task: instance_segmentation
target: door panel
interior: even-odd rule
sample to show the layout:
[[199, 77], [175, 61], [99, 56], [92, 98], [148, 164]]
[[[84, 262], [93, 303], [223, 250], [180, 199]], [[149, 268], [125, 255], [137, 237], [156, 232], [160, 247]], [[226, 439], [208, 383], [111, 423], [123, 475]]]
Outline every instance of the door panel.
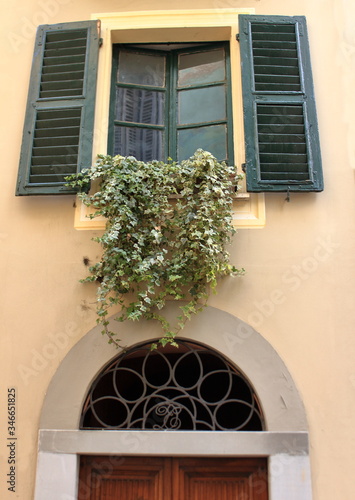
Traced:
[[266, 459], [237, 459], [183, 458], [181, 459], [173, 459], [173, 482], [174, 500], [267, 500], [268, 496], [266, 465]]
[[79, 488], [78, 500], [87, 500], [170, 500], [171, 487], [170, 482], [165, 479], [171, 477], [171, 461], [158, 457], [151, 458], [145, 457], [117, 457], [113, 456], [99, 457], [90, 457], [81, 457]]
[[185, 458], [147, 457], [86, 457], [81, 457], [81, 462], [78, 500], [268, 500], [266, 459], [249, 459]]

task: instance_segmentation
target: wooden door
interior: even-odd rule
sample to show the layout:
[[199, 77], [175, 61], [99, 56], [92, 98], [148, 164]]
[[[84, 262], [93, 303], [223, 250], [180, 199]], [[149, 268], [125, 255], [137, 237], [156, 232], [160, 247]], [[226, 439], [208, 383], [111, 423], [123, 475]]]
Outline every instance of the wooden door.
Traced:
[[131, 457], [98, 456], [83, 456], [81, 460], [78, 500], [268, 500], [267, 474], [266, 459], [202, 458]]

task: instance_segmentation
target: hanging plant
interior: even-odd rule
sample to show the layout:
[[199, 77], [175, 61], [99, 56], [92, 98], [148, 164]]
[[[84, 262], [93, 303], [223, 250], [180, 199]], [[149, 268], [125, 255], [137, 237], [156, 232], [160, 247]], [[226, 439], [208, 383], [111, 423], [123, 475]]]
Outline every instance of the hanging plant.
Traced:
[[[102, 245], [103, 253], [100, 261], [90, 267], [91, 274], [83, 282], [98, 282], [97, 301], [97, 322], [103, 325], [102, 333], [109, 337], [109, 342], [121, 347], [119, 341], [109, 327], [108, 315], [111, 308], [120, 305], [120, 311], [115, 319], [119, 321], [145, 319], [158, 321], [161, 325], [163, 333], [159, 343], [176, 345], [174, 338], [191, 316], [204, 308], [211, 291], [215, 293], [218, 277], [239, 275], [244, 273], [229, 263], [229, 254], [225, 247], [236, 230], [232, 225], [232, 204], [237, 182], [241, 176], [237, 175], [234, 168], [218, 161], [208, 152], [197, 150], [193, 157], [179, 163], [170, 160], [166, 163], [155, 161], [145, 163], [130, 157], [99, 155], [95, 165], [82, 173], [67, 178], [68, 185], [80, 191], [79, 196], [84, 204], [94, 208], [94, 213], [90, 217], [104, 216], [107, 220], [105, 233], [94, 239]], [[180, 308], [177, 325], [173, 327], [164, 316], [162, 311], [167, 300], [187, 300]], [[87, 194], [88, 185], [96, 186], [98, 180], [99, 190]]]

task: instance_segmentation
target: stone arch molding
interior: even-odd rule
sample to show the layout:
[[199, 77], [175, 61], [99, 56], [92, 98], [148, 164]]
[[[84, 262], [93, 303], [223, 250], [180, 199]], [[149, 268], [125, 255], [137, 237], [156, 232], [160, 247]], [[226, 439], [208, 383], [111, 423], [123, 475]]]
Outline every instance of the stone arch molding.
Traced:
[[[185, 431], [88, 431], [78, 430], [82, 407], [87, 393], [93, 381], [105, 365], [119, 353], [100, 333], [100, 327], [96, 327], [87, 333], [68, 353], [57, 370], [50, 384], [45, 398], [40, 421], [38, 462], [35, 499], [76, 500], [78, 469], [77, 456], [81, 454], [208, 456], [269, 456], [269, 500], [311, 500], [311, 494], [307, 423], [304, 407], [294, 381], [284, 363], [270, 344], [253, 328], [229, 313], [212, 307], [208, 307], [186, 324], [183, 338], [202, 343], [226, 357], [244, 373], [253, 386], [259, 398], [265, 418], [266, 432], [233, 432], [187, 431], [188, 439], [184, 439]], [[120, 323], [113, 321], [112, 325], [123, 345], [130, 346], [159, 337], [159, 328], [154, 323], [145, 321]], [[176, 316], [177, 303], [170, 303], [165, 311], [172, 320]]]

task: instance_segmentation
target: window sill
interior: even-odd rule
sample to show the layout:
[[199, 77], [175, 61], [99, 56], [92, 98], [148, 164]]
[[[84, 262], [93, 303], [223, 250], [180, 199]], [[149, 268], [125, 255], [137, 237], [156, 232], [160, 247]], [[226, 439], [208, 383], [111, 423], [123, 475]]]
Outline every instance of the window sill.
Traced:
[[[233, 225], [237, 228], [263, 228], [265, 225], [265, 207], [264, 196], [261, 192], [261, 194], [241, 192], [235, 195], [235, 199], [233, 205]], [[77, 198], [76, 203], [74, 224], [74, 228], [78, 230], [105, 230], [105, 217], [98, 217], [94, 219], [90, 219], [90, 214], [93, 211], [88, 207], [87, 207]]]

